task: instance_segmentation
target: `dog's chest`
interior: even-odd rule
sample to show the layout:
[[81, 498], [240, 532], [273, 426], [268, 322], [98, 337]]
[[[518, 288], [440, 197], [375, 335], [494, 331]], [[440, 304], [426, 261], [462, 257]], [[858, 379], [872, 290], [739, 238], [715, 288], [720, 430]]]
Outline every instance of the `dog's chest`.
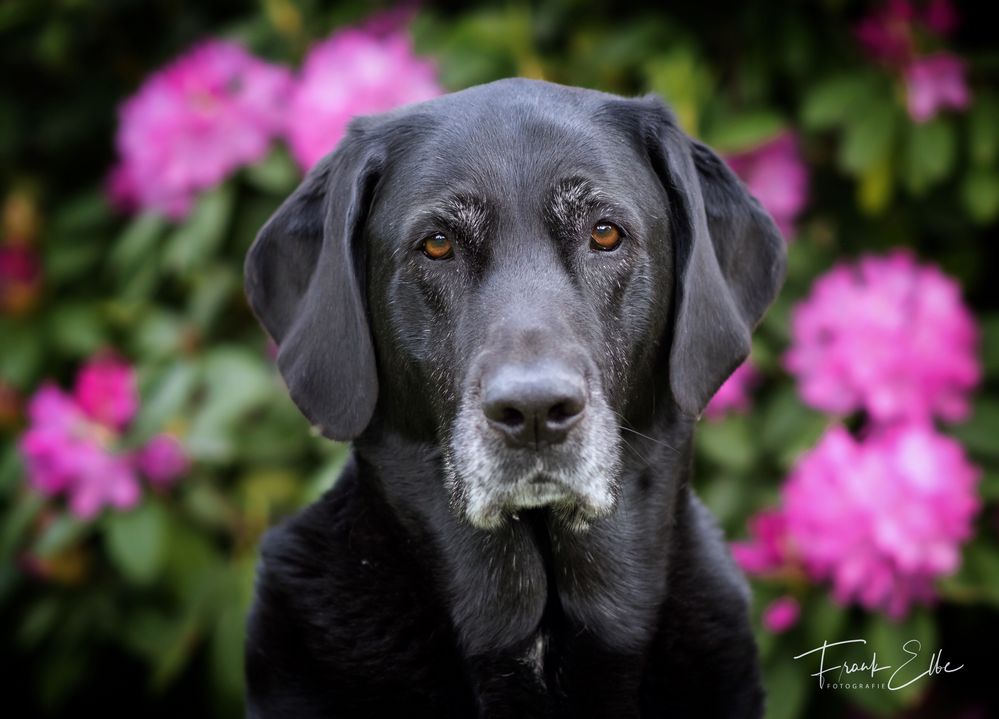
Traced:
[[543, 631], [539, 631], [522, 656], [521, 661], [523, 664], [540, 683], [544, 684], [545, 680], [545, 658], [548, 647], [548, 637], [547, 633]]

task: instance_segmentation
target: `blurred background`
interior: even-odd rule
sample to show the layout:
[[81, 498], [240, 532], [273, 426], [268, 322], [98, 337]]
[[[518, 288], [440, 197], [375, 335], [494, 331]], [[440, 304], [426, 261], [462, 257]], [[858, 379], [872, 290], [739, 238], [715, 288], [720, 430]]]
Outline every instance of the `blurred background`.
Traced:
[[[672, 104], [685, 130], [718, 150], [783, 227], [791, 254], [786, 288], [755, 337], [751, 358], [720, 391], [699, 425], [696, 488], [717, 515], [754, 587], [754, 612], [773, 717], [997, 717], [992, 640], [999, 638], [999, 120], [999, 52], [988, 5], [935, 0], [690, 3], [487, 2], [386, 5], [290, 0], [191, 2], [183, 0], [6, 0], [0, 7], [0, 204], [0, 668], [5, 716], [115, 715], [228, 717], [242, 714], [242, 642], [259, 540], [265, 529], [331, 486], [347, 451], [316, 436], [285, 395], [268, 343], [242, 299], [242, 259], [258, 228], [316, 160], [333, 148], [349, 118], [515, 74], [630, 95], [657, 92]], [[895, 680], [896, 687], [926, 671], [936, 650], [961, 671], [922, 677], [897, 692], [882, 685], [818, 689], [815, 661], [793, 657], [823, 643], [866, 638], [854, 657], [897, 667], [909, 658], [902, 645], [918, 638], [920, 654]]]

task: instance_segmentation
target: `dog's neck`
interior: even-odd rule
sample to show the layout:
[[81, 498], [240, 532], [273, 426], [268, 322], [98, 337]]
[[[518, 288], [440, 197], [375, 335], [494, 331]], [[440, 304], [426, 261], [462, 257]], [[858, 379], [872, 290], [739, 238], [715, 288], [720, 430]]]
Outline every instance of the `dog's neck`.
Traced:
[[405, 530], [430, 540], [436, 555], [426, 559], [438, 591], [449, 598], [453, 622], [464, 651], [468, 657], [533, 646], [552, 618], [586, 629], [603, 644], [620, 653], [640, 653], [651, 636], [666, 589], [668, 549], [679, 511], [684, 509], [689, 468], [692, 422], [672, 419], [664, 426], [646, 428], [641, 434], [625, 430], [622, 439], [624, 462], [620, 478], [620, 495], [615, 511], [583, 531], [565, 529], [546, 508], [514, 515], [498, 530], [477, 530], [450, 509], [440, 451], [434, 444], [409, 440], [394, 431], [374, 429], [355, 443], [354, 452], [365, 481], [373, 481]]

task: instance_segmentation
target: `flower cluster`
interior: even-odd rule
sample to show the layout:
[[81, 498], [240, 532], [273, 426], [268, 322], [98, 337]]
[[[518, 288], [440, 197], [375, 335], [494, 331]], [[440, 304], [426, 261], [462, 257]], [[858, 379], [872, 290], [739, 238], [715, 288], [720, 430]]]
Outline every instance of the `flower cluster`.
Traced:
[[401, 105], [429, 99], [441, 93], [433, 64], [414, 55], [408, 35], [400, 29], [390, 28], [381, 33], [363, 29], [345, 29], [314, 47], [307, 56], [291, 100], [287, 136], [293, 154], [303, 169], [308, 169], [335, 147], [353, 116], [386, 111]]
[[28, 403], [29, 427], [20, 439], [19, 449], [25, 462], [30, 485], [45, 496], [67, 495], [71, 512], [83, 519], [92, 518], [106, 505], [122, 509], [134, 506], [141, 497], [140, 474], [154, 486], [165, 487], [187, 471], [188, 461], [179, 442], [168, 434], [158, 435], [136, 451], [122, 448], [123, 435], [140, 406], [133, 369], [109, 354], [92, 359], [79, 371], [72, 394], [50, 384], [42, 386]]
[[238, 167], [259, 160], [282, 129], [291, 85], [290, 72], [255, 58], [235, 43], [212, 40], [201, 44], [154, 75], [121, 107], [117, 146], [121, 161], [110, 177], [110, 195], [120, 205], [155, 209], [177, 219], [187, 213], [197, 192], [215, 186]]
[[968, 462], [960, 444], [935, 432], [927, 425], [914, 424], [882, 429], [859, 441], [838, 425], [829, 431], [814, 449], [801, 458], [782, 489], [782, 508], [760, 514], [751, 525], [752, 540], [733, 545], [733, 556], [748, 573], [767, 574], [798, 568], [815, 581], [831, 581], [838, 602], [856, 601], [870, 610], [884, 610], [892, 617], [903, 617], [913, 602], [932, 599], [934, 579], [954, 572], [959, 565], [961, 544], [971, 536], [973, 518], [980, 505], [976, 493], [979, 471]]
[[935, 416], [951, 421], [964, 418], [968, 410], [967, 394], [979, 379], [980, 369], [976, 353], [978, 332], [972, 315], [962, 302], [959, 285], [934, 266], [918, 264], [909, 252], [897, 251], [885, 257], [867, 256], [855, 264], [840, 263], [816, 282], [810, 295], [795, 308], [792, 318], [792, 345], [784, 360], [787, 368], [797, 378], [802, 398], [816, 408], [838, 414], [862, 410], [878, 421], [925, 420]]
[[187, 214], [197, 193], [214, 186], [240, 167], [262, 160], [275, 139], [285, 138], [301, 166], [306, 170], [335, 147], [353, 115], [386, 111], [404, 103], [427, 99], [441, 93], [432, 64], [415, 56], [409, 39], [395, 17], [360, 28], [344, 29], [310, 50], [298, 79], [287, 69], [261, 61], [233, 42], [210, 40], [199, 45], [155, 74], [121, 107], [117, 143], [120, 162], [108, 178], [108, 192], [114, 204], [123, 209], [151, 209], [178, 220]]
[[931, 0], [917, 7], [911, 0], [889, 0], [880, 9], [862, 20], [856, 27], [857, 38], [869, 54], [899, 74], [904, 79], [909, 114], [916, 122], [927, 122], [944, 109], [964, 109], [970, 104], [970, 93], [966, 81], [966, 68], [963, 60], [950, 53], [919, 54], [920, 38], [933, 39], [944, 39], [952, 33], [958, 24], [958, 16], [950, 0]]
[[[976, 324], [961, 299], [958, 285], [934, 266], [918, 264], [909, 252], [898, 251], [882, 257], [868, 256], [853, 264], [841, 263], [817, 280], [811, 293], [792, 313], [792, 344], [785, 358], [786, 367], [797, 378], [802, 399], [819, 409], [838, 414], [860, 412], [863, 419], [857, 437], [835, 424], [811, 451], [800, 457], [783, 487], [779, 507], [763, 511], [750, 521], [750, 541], [733, 544], [733, 556], [746, 572], [761, 575], [804, 574], [814, 581], [831, 583], [838, 602], [854, 602], [901, 618], [914, 602], [932, 599], [934, 580], [957, 570], [962, 543], [970, 537], [979, 502], [976, 493], [979, 471], [967, 459], [960, 444], [934, 430], [933, 419], [959, 420], [968, 413], [968, 394], [979, 379]], [[783, 628], [792, 611], [774, 609], [773, 626]]]
[[748, 359], [735, 370], [717, 391], [705, 409], [704, 416], [710, 419], [719, 419], [731, 412], [744, 412], [749, 410], [751, 402], [749, 392], [759, 379], [759, 373]]
[[795, 222], [807, 202], [809, 183], [808, 171], [799, 151], [797, 138], [792, 132], [784, 132], [776, 137], [748, 151], [727, 156], [726, 161], [775, 220], [783, 235], [789, 239], [793, 237]]

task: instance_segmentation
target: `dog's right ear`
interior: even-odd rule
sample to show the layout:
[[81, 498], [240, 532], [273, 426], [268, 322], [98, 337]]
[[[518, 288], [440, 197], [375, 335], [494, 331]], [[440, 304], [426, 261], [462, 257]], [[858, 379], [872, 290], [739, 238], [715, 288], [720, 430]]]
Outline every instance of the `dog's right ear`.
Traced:
[[297, 190], [280, 207], [261, 230], [245, 259], [245, 289], [252, 310], [278, 346], [277, 362], [293, 400], [306, 417], [328, 438], [346, 441], [358, 436], [371, 420], [378, 394], [377, 368], [367, 315], [364, 285], [364, 228], [373, 191], [382, 166], [384, 156], [364, 136], [362, 127], [354, 123], [335, 151], [312, 169]]

